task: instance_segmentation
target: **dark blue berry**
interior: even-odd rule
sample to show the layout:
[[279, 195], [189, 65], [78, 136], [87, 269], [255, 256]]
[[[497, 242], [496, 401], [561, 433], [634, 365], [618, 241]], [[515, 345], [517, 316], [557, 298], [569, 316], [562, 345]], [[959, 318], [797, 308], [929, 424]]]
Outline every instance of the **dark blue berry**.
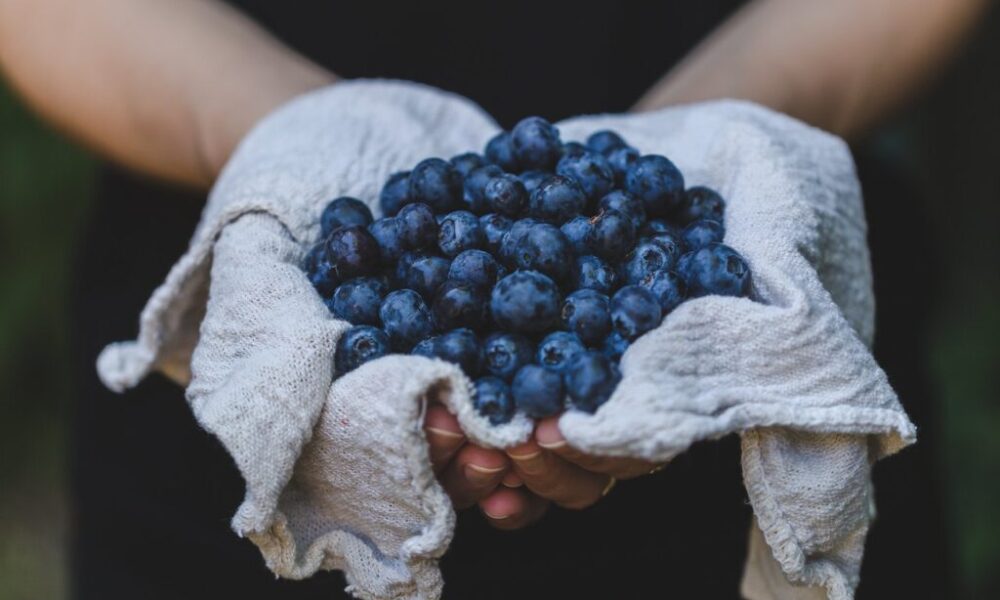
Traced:
[[626, 285], [641, 283], [645, 278], [658, 271], [673, 268], [675, 264], [677, 256], [653, 241], [645, 240], [639, 242], [635, 247], [626, 257], [622, 270], [622, 279]]
[[587, 345], [596, 345], [610, 333], [611, 329], [610, 304], [608, 296], [591, 289], [580, 289], [567, 296], [562, 306], [561, 315], [562, 321], [567, 330], [574, 333]]
[[688, 288], [689, 296], [693, 298], [710, 295], [749, 297], [752, 289], [752, 276], [748, 265], [743, 257], [731, 247], [715, 242], [689, 254], [682, 273]]
[[454, 258], [448, 271], [448, 279], [489, 289], [494, 285], [497, 279], [499, 265], [490, 254], [481, 250], [466, 250]]
[[530, 214], [535, 218], [552, 222], [558, 225], [582, 213], [586, 206], [586, 197], [581, 187], [571, 178], [559, 176], [553, 176], [542, 182], [531, 195], [529, 201]]
[[433, 336], [425, 339], [419, 342], [411, 349], [410, 354], [413, 355], [424, 356], [430, 358], [434, 358], [438, 357], [438, 345], [439, 336]]
[[666, 216], [682, 203], [684, 195], [684, 182], [682, 174], [672, 162], [665, 157], [658, 155], [646, 155], [640, 157], [629, 169], [625, 178], [625, 189], [644, 203], [647, 215], [651, 218]]
[[630, 218], [637, 233], [645, 222], [646, 217], [643, 203], [633, 196], [622, 190], [614, 190], [609, 193], [600, 199], [598, 206], [598, 210], [616, 210], [624, 214]]
[[507, 132], [500, 132], [489, 140], [485, 148], [485, 156], [488, 161], [501, 167], [504, 171], [513, 172], [519, 171], [519, 169], [511, 143], [511, 135]]
[[617, 185], [624, 185], [626, 175], [631, 166], [637, 161], [640, 156], [639, 152], [634, 148], [623, 146], [610, 151], [607, 155], [608, 162], [612, 169], [615, 179]]
[[580, 156], [588, 151], [587, 147], [578, 142], [571, 141], [563, 144], [562, 149], [562, 156]]
[[454, 211], [446, 216], [440, 225], [437, 238], [437, 244], [442, 253], [452, 258], [465, 250], [482, 248], [485, 244], [485, 236], [480, 226], [478, 218], [469, 211]]
[[468, 176], [471, 171], [487, 164], [485, 158], [479, 154], [474, 152], [467, 152], [452, 157], [449, 161], [452, 166], [463, 178]]
[[445, 213], [457, 207], [462, 198], [463, 177], [450, 163], [439, 158], [431, 158], [421, 161], [412, 171], [409, 178], [408, 198], [414, 202], [422, 202], [428, 205], [437, 213]]
[[582, 216], [576, 216], [571, 219], [562, 225], [560, 229], [566, 237], [574, 251], [578, 255], [585, 255], [592, 251], [594, 231], [593, 230], [593, 225], [588, 217]]
[[681, 235], [686, 246], [689, 251], [693, 251], [713, 243], [722, 243], [725, 234], [725, 230], [722, 224], [717, 221], [705, 219], [701, 219], [689, 224], [683, 231]]
[[529, 169], [550, 170], [560, 157], [561, 153], [561, 143], [558, 129], [546, 120], [539, 117], [528, 117], [517, 123], [511, 132], [511, 145], [515, 159], [522, 169]]
[[575, 334], [563, 331], [557, 331], [546, 336], [539, 344], [536, 354], [536, 363], [550, 370], [561, 372], [581, 353], [585, 350], [584, 342]]
[[364, 226], [351, 226], [341, 228], [333, 231], [327, 240], [325, 254], [326, 260], [332, 267], [338, 279], [343, 280], [376, 272], [381, 261], [380, 246]]
[[471, 378], [477, 377], [480, 371], [482, 362], [482, 348], [478, 338], [470, 329], [462, 328], [449, 331], [435, 338], [434, 348], [437, 356], [442, 359], [460, 366], [464, 373]]
[[537, 365], [530, 364], [521, 368], [515, 376], [511, 388], [516, 407], [529, 417], [537, 419], [553, 416], [562, 411], [565, 397], [564, 385], [560, 374]]
[[614, 185], [614, 175], [610, 165], [603, 155], [593, 152], [587, 152], [582, 155], [573, 157], [563, 157], [556, 166], [556, 174], [575, 180], [581, 188], [588, 201], [595, 203], [612, 189]]
[[670, 312], [686, 299], [687, 293], [687, 287], [682, 277], [676, 272], [669, 270], [662, 270], [648, 276], [639, 284], [650, 290], [657, 298], [664, 316]]
[[509, 230], [501, 239], [499, 251], [499, 257], [502, 263], [510, 268], [516, 268], [515, 260], [517, 251], [524, 236], [531, 227], [540, 222], [531, 218], [526, 218], [515, 221]]
[[390, 217], [396, 215], [400, 209], [410, 201], [408, 197], [410, 171], [394, 172], [389, 178], [383, 187], [380, 194], [380, 206], [383, 217]]
[[679, 237], [679, 230], [665, 220], [659, 219], [648, 219], [640, 230], [639, 235], [643, 237], [649, 237], [659, 233], [668, 233]]
[[695, 186], [686, 190], [683, 202], [678, 209], [677, 218], [683, 223], [689, 223], [701, 219], [709, 219], [722, 223], [725, 210], [725, 202], [719, 193], [712, 189], [704, 186]]
[[490, 180], [504, 174], [503, 170], [495, 164], [489, 164], [472, 170], [465, 179], [463, 189], [463, 198], [466, 209], [477, 214], [483, 214], [490, 211], [490, 204], [485, 195], [485, 189]]
[[495, 377], [486, 376], [476, 380], [474, 384], [475, 392], [473, 399], [473, 405], [480, 415], [487, 418], [492, 425], [500, 425], [508, 422], [513, 418], [516, 408], [510, 388], [504, 381]]
[[490, 180], [486, 185], [484, 191], [484, 199], [490, 210], [511, 217], [520, 216], [528, 206], [528, 196], [525, 186], [517, 176], [510, 174], [502, 174]]
[[531, 170], [520, 173], [518, 176], [521, 181], [524, 185], [529, 196], [546, 180], [552, 176], [552, 174], [548, 172], [535, 170]]
[[385, 355], [389, 350], [389, 339], [385, 332], [375, 327], [364, 325], [350, 327], [339, 339], [335, 347], [334, 364], [337, 374], [341, 375], [351, 371], [369, 361]]
[[436, 294], [433, 304], [433, 310], [434, 322], [440, 330], [463, 328], [484, 329], [488, 326], [487, 314], [490, 291], [467, 283], [449, 280], [440, 286]]
[[594, 351], [588, 351], [577, 357], [566, 369], [564, 375], [564, 382], [571, 407], [589, 413], [593, 413], [610, 398], [620, 380], [620, 374], [610, 359], [600, 352]]
[[623, 337], [618, 332], [614, 331], [605, 339], [602, 348], [602, 352], [610, 359], [615, 362], [619, 361], [630, 344], [629, 340]]
[[508, 381], [512, 379], [516, 372], [523, 366], [530, 363], [534, 356], [534, 347], [528, 339], [520, 335], [507, 333], [494, 333], [485, 340], [483, 348], [484, 356], [484, 370], [490, 374]]
[[416, 260], [428, 254], [421, 252], [413, 251], [409, 251], [403, 253], [397, 261], [394, 273], [394, 283], [396, 287], [406, 288], [405, 282], [409, 275], [409, 269]]
[[422, 203], [412, 203], [403, 207], [399, 212], [397, 218], [399, 235], [405, 248], [415, 250], [433, 246], [436, 240], [438, 232], [438, 225], [431, 207]]
[[437, 291], [448, 278], [450, 263], [449, 259], [430, 255], [424, 255], [414, 259], [410, 264], [401, 283], [404, 287], [415, 291], [428, 301], [432, 301], [436, 296]]
[[[341, 281], [341, 279], [331, 263], [327, 261], [325, 253], [325, 242], [321, 242], [317, 245], [320, 249], [319, 255], [307, 256], [307, 260], [311, 263], [310, 268], [306, 271], [308, 279], [320, 295], [324, 297], [330, 296]], [[314, 255], [311, 250], [310, 255]]]
[[612, 323], [615, 330], [627, 339], [633, 340], [659, 325], [662, 317], [662, 312], [658, 301], [651, 291], [638, 285], [630, 285], [622, 288], [612, 297], [610, 304]]
[[515, 252], [514, 265], [516, 269], [538, 271], [548, 276], [557, 282], [565, 282], [572, 273], [573, 265], [573, 254], [571, 245], [564, 234], [556, 227], [547, 223], [538, 223], [531, 226], [524, 234]]
[[600, 130], [587, 137], [586, 144], [587, 148], [594, 152], [601, 154], [606, 154], [612, 150], [627, 145], [625, 141], [621, 136], [614, 132], [609, 130]]
[[579, 289], [590, 289], [605, 295], [610, 295], [618, 288], [618, 275], [613, 268], [597, 256], [585, 255], [577, 258], [574, 282], [575, 287]]
[[675, 265], [680, 256], [685, 252], [685, 245], [678, 234], [670, 232], [657, 232], [650, 235], [647, 240], [658, 245], [666, 251], [671, 257], [671, 265]]
[[418, 342], [430, 336], [433, 331], [433, 319], [429, 308], [419, 294], [412, 290], [404, 289], [389, 293], [380, 306], [379, 313], [383, 328], [388, 336], [393, 348], [402, 352], [407, 352]]
[[358, 277], [345, 282], [338, 287], [327, 304], [333, 314], [339, 318], [356, 325], [364, 324], [371, 325], [377, 325], [379, 321], [378, 311], [382, 300], [387, 291], [386, 286], [381, 280], [373, 277]]
[[370, 210], [362, 201], [355, 198], [345, 196], [334, 199], [324, 209], [321, 215], [321, 236], [326, 237], [334, 230], [340, 227], [356, 225], [367, 226], [374, 221]]
[[552, 279], [540, 273], [532, 271], [518, 271], [500, 280], [492, 291], [490, 307], [493, 318], [499, 327], [507, 330], [535, 334], [551, 327], [557, 322], [561, 303], [559, 291]]
[[630, 218], [626, 215], [616, 210], [604, 210], [591, 220], [593, 227], [593, 243], [592, 247], [595, 254], [609, 261], [617, 261], [624, 257], [635, 243], [635, 229]]
[[514, 222], [509, 218], [495, 213], [491, 213], [479, 217], [480, 226], [483, 231], [486, 242], [486, 249], [495, 255], [499, 254], [501, 244], [503, 237], [511, 228]]
[[383, 263], [389, 265], [394, 264], [405, 251], [404, 243], [400, 236], [398, 219], [393, 217], [379, 219], [371, 224], [368, 229], [378, 245], [380, 250], [380, 255]]

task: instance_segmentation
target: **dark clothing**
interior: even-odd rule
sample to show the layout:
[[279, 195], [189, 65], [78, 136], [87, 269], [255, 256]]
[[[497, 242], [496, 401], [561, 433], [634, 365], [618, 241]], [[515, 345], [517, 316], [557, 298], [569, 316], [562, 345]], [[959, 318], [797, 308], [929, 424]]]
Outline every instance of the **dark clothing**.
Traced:
[[[135, 336], [139, 310], [187, 244], [203, 201], [108, 169], [102, 177], [98, 204], [80, 261], [75, 299], [81, 385], [74, 426], [74, 595], [82, 600], [147, 599], [331, 599], [344, 597], [342, 576], [328, 573], [304, 582], [275, 581], [251, 542], [237, 538], [227, 525], [243, 494], [242, 480], [220, 443], [197, 426], [178, 387], [156, 375], [124, 395], [111, 394], [98, 383], [92, 363], [103, 344]], [[276, 2], [238, 2], [264, 25], [300, 51], [345, 77], [394, 77], [424, 82], [463, 94], [480, 104], [506, 127], [530, 113], [555, 120], [575, 114], [624, 110], [739, 3], [735, 2], [505, 2], [476, 15], [468, 3]], [[678, 598], [736, 598], [751, 513], [741, 481], [737, 437], [722, 440], [698, 444], [660, 474], [621, 484], [594, 508], [580, 512], [553, 510], [540, 523], [524, 531], [503, 534], [490, 528], [475, 510], [461, 513], [455, 539], [443, 562], [447, 598], [661, 598], [665, 589]], [[873, 597], [912, 594], [945, 598], [945, 575], [932, 548], [942, 548], [940, 509], [925, 438], [923, 444], [877, 470], [882, 518], [872, 534], [862, 589]], [[919, 426], [933, 419], [909, 401], [922, 393], [916, 354], [922, 308], [901, 292], [921, 278], [892, 277], [898, 267], [877, 262], [897, 258], [881, 251], [875, 238], [876, 275], [897, 287], [879, 290], [880, 355]], [[888, 187], [885, 201], [869, 188], [870, 206], [887, 214], [898, 190]], [[933, 529], [919, 544], [906, 537], [906, 527]], [[919, 247], [919, 228], [907, 229]], [[884, 220], [873, 214], [875, 235]], [[927, 264], [902, 257], [914, 268]]]

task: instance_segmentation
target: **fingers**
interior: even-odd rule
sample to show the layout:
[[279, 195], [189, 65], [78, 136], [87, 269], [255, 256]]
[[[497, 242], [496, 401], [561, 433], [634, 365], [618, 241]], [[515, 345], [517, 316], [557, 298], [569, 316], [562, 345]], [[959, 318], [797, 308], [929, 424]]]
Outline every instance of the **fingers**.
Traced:
[[444, 469], [439, 478], [452, 500], [455, 507], [459, 509], [471, 506], [488, 495], [500, 484], [509, 468], [509, 459], [500, 451], [481, 448], [472, 444], [466, 444], [459, 449], [454, 458]]
[[466, 441], [465, 437], [460, 428], [457, 420], [444, 406], [435, 403], [429, 405], [426, 412], [424, 427], [429, 447], [430, 459], [436, 474], [444, 468]]
[[480, 508], [489, 523], [498, 529], [505, 530], [519, 529], [537, 521], [542, 517], [550, 505], [549, 501], [539, 497], [523, 489], [512, 489], [505, 487], [501, 487], [479, 502]]
[[507, 455], [511, 458], [514, 471], [530, 491], [565, 508], [581, 509], [591, 505], [599, 499], [609, 483], [610, 477], [606, 475], [588, 471], [561, 458], [555, 454], [540, 447], [533, 440], [507, 450]]
[[539, 422], [536, 427], [535, 438], [538, 445], [572, 464], [589, 471], [611, 476], [621, 480], [633, 478], [650, 473], [657, 468], [659, 464], [637, 459], [609, 457], [597, 457], [586, 454], [569, 446], [558, 427], [558, 417], [552, 417]]

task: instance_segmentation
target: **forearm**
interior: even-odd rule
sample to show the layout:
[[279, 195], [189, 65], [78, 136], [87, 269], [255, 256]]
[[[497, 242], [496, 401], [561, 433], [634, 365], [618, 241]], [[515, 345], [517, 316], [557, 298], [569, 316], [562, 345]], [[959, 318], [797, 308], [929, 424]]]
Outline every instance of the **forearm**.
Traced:
[[211, 0], [0, 0], [0, 65], [13, 84], [34, 108], [62, 129], [115, 160], [151, 175], [205, 188], [210, 184], [242, 135], [262, 116], [292, 96], [332, 81], [332, 75], [288, 49], [239, 13]]
[[673, 104], [720, 98], [741, 98], [761, 103], [848, 138], [858, 134], [907, 98], [951, 55], [983, 9], [990, 3], [986, 0], [758, 0], [745, 8], [716, 31], [640, 100], [636, 108], [642, 111]]

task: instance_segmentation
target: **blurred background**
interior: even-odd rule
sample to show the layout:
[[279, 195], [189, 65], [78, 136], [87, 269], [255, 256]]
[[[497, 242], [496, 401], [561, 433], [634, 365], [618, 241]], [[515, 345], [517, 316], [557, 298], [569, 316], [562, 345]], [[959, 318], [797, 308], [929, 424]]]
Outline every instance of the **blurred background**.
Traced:
[[[876, 477], [883, 519], [894, 535], [880, 535], [876, 522], [872, 544], [942, 542], [940, 568], [952, 573], [954, 598], [1000, 598], [1000, 300], [1000, 16], [995, 9], [962, 55], [913, 105], [854, 148], [865, 182], [869, 202], [875, 202], [889, 186], [909, 201], [894, 208], [894, 218], [872, 218], [871, 229], [908, 228], [894, 239], [930, 235], [931, 253], [912, 251], [904, 241], [889, 250], [910, 258], [906, 273], [875, 272], [880, 303], [920, 306], [921, 317], [910, 328], [880, 329], [877, 353], [889, 376], [912, 363], [899, 355], [912, 352], [932, 376], [918, 389], [898, 389], [905, 406], [909, 394], [931, 395], [930, 407], [911, 414], [934, 455], [927, 485], [915, 488], [941, 495], [944, 535], [924, 535], [939, 524], [893, 522], [886, 516], [902, 498], [893, 497], [893, 465], [920, 449], [909, 449], [877, 466]], [[73, 354], [68, 308], [80, 235], [91, 217], [92, 191], [99, 163], [39, 123], [0, 82], [0, 597], [0, 600], [63, 598], [66, 592], [66, 547], [71, 508], [66, 501], [68, 452], [67, 422], [75, 388], [73, 374], [79, 362], [93, 358]]]

